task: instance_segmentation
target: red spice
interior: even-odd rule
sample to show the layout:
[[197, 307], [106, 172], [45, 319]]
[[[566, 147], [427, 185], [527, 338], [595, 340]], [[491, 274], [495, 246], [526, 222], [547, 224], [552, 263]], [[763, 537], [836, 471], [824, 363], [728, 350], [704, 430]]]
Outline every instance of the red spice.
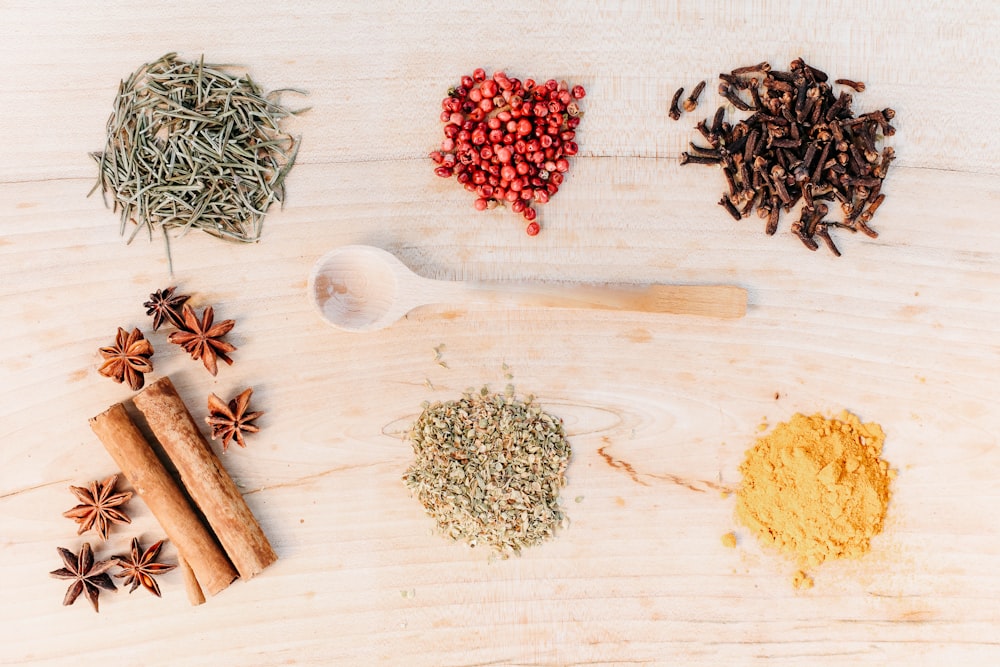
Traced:
[[522, 81], [498, 70], [490, 78], [482, 68], [478, 68], [469, 76], [464, 76], [441, 103], [444, 138], [439, 149], [430, 154], [437, 176], [454, 177], [476, 196], [474, 205], [477, 210], [487, 210], [505, 201], [529, 223], [525, 230], [532, 236], [539, 233], [540, 227], [535, 220], [537, 212], [531, 204], [544, 204], [557, 192], [569, 167], [568, 157], [577, 154], [578, 146], [574, 141], [581, 114], [578, 103], [586, 94], [584, 87], [550, 79], [541, 84], [530, 78]]

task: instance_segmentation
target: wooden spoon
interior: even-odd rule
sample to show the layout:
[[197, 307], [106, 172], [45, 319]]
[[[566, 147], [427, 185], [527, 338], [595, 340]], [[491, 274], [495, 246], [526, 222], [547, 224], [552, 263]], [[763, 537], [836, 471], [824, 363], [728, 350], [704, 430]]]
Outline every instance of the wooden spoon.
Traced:
[[634, 286], [624, 285], [582, 285], [570, 286], [544, 283], [514, 282], [477, 283], [428, 279], [415, 274], [391, 253], [375, 247], [360, 245], [349, 245], [334, 249], [319, 259], [313, 268], [309, 281], [309, 293], [324, 320], [341, 329], [356, 332], [372, 331], [387, 327], [418, 306], [437, 303], [471, 304], [484, 303], [517, 306], [615, 310], [683, 314], [736, 319], [745, 315], [747, 296], [745, 289], [733, 286], [657, 285]]

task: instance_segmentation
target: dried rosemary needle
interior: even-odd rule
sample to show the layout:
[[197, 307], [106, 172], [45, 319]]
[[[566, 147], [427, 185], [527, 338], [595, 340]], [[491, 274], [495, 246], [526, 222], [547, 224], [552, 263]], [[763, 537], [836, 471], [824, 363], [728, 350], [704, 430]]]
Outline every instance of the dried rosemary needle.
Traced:
[[279, 90], [266, 93], [247, 75], [230, 75], [231, 66], [182, 61], [173, 52], [141, 67], [120, 84], [108, 125], [105, 150], [92, 154], [99, 167], [98, 181], [90, 193], [100, 187], [106, 203], [110, 192], [116, 211], [120, 210], [122, 235], [130, 222], [136, 226], [128, 241], [144, 226], [152, 236], [153, 227], [160, 227], [169, 247], [169, 231], [179, 236], [195, 228], [225, 239], [251, 243], [259, 239], [264, 215], [271, 204], [284, 198], [284, 180], [293, 165], [300, 141], [279, 129], [280, 120], [304, 110], [291, 111], [278, 103]]
[[416, 457], [403, 479], [444, 534], [456, 540], [464, 540], [472, 546], [485, 542], [503, 557], [551, 537], [567, 521], [558, 501], [559, 491], [565, 484], [564, 474], [571, 456], [561, 420], [546, 413], [530, 401], [522, 402], [509, 395], [491, 394], [484, 388], [479, 394], [467, 393], [459, 400], [429, 404], [413, 425], [409, 434]]

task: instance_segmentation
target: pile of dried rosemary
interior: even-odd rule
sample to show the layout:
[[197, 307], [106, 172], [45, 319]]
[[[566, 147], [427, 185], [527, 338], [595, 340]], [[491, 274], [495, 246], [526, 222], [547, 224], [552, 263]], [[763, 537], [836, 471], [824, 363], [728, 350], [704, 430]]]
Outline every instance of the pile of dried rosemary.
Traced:
[[283, 200], [285, 179], [293, 164], [300, 141], [281, 131], [278, 122], [294, 113], [277, 102], [278, 90], [266, 94], [248, 75], [236, 76], [226, 73], [227, 66], [183, 61], [172, 53], [140, 68], [121, 84], [107, 126], [107, 140], [104, 151], [92, 154], [99, 166], [98, 187], [113, 198], [115, 211], [120, 209], [122, 235], [129, 222], [137, 225], [129, 240], [144, 226], [151, 233], [158, 225], [169, 243], [169, 230], [182, 234], [191, 228], [200, 229], [218, 237], [244, 242], [258, 241], [265, 213], [273, 202]]
[[565, 484], [565, 473], [571, 454], [561, 420], [546, 413], [530, 401], [522, 402], [511, 396], [491, 394], [485, 388], [478, 394], [466, 394], [459, 400], [429, 405], [412, 426], [410, 433], [415, 459], [404, 477], [405, 483], [416, 495], [442, 532], [454, 539], [461, 539], [474, 546], [482, 541], [505, 557], [550, 537], [566, 521], [558, 502], [559, 491]]

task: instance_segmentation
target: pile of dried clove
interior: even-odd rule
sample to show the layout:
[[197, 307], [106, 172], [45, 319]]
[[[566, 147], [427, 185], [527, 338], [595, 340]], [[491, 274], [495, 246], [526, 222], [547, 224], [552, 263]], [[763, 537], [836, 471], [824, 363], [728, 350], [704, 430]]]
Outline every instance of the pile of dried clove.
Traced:
[[[680, 164], [720, 164], [729, 187], [719, 202], [737, 221], [754, 211], [766, 221], [766, 234], [773, 235], [777, 229], [780, 210], [789, 211], [802, 199], [801, 215], [790, 228], [811, 251], [818, 248], [817, 236], [839, 257], [840, 253], [830, 235], [829, 228], [841, 228], [875, 237], [878, 233], [867, 224], [886, 197], [880, 190], [895, 151], [890, 146], [879, 151], [876, 145], [896, 131], [889, 122], [896, 114], [889, 108], [854, 116], [851, 93], [844, 90], [835, 95], [827, 74], [796, 58], [787, 71], [775, 71], [765, 62], [720, 74], [719, 93], [738, 109], [752, 114], [734, 125], [724, 121], [725, 107], [719, 107], [712, 121], [704, 120], [695, 125], [709, 146], [690, 145], [691, 151], [682, 153]], [[827, 219], [829, 206], [823, 201], [838, 202], [845, 216], [838, 222]], [[834, 83], [862, 93], [865, 84], [839, 78]]]

